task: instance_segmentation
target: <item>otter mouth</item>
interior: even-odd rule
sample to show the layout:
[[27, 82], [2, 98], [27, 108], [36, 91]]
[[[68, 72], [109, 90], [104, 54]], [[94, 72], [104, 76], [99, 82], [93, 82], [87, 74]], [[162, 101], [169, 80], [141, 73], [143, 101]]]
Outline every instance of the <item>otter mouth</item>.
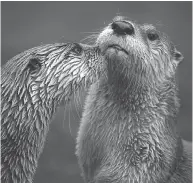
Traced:
[[117, 44], [111, 44], [113, 45], [109, 45], [107, 48], [107, 49], [112, 48], [117, 49], [115, 50], [121, 51], [128, 55], [130, 54], [123, 48], [119, 45]]

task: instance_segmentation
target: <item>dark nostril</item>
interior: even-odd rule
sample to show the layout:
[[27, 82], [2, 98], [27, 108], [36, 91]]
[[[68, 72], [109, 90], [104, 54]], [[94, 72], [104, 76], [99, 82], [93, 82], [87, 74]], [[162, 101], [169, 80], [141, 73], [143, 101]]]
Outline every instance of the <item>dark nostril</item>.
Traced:
[[114, 32], [119, 35], [133, 35], [134, 33], [134, 28], [131, 23], [123, 21], [116, 21], [112, 23], [111, 26]]

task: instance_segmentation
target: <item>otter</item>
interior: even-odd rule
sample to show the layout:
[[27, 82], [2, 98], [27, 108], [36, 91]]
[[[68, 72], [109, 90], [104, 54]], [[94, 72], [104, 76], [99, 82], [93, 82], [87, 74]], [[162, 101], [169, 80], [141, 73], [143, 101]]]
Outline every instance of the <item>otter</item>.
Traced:
[[166, 34], [159, 31], [152, 25], [148, 24], [139, 24], [130, 20], [126, 17], [118, 16], [98, 35], [96, 42], [100, 49], [103, 56], [104, 69], [104, 76], [100, 77], [98, 81], [91, 86], [85, 103], [85, 107], [81, 121], [77, 138], [76, 154], [85, 182], [90, 183], [191, 183], [191, 164], [192, 159], [191, 152], [191, 143], [187, 142], [180, 137], [177, 128], [176, 120], [179, 109], [178, 87], [176, 80], [176, 71], [178, 64], [182, 61], [183, 57], [181, 53], [177, 50]]
[[4, 183], [31, 183], [37, 167], [39, 158], [43, 148], [51, 120], [59, 105], [64, 101], [64, 106], [70, 99], [71, 95], [81, 87], [86, 87], [98, 77], [98, 65], [95, 64], [95, 60], [99, 59], [98, 48], [82, 44], [74, 43], [57, 43], [55, 44], [51, 44], [43, 45], [30, 49], [19, 54], [8, 61], [2, 69], [1, 96], [1, 181]]

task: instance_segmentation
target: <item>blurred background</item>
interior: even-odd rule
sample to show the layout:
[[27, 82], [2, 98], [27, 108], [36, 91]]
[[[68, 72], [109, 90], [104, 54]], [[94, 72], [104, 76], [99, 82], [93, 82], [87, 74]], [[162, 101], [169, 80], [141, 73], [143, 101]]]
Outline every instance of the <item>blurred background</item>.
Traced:
[[[8, 59], [25, 50], [42, 44], [60, 42], [81, 42], [81, 40], [93, 33], [98, 32], [111, 21], [114, 16], [119, 15], [127, 16], [141, 23], [149, 23], [154, 25], [160, 30], [168, 34], [178, 49], [184, 56], [184, 61], [180, 64], [178, 73], [180, 92], [181, 104], [181, 108], [178, 120], [178, 124], [180, 132], [183, 138], [190, 141], [192, 140], [192, 2], [115, 2], [1, 2], [1, 64], [5, 64]], [[34, 182], [37, 183], [61, 183], [66, 182], [83, 183], [75, 154], [75, 146], [76, 138], [84, 103], [85, 93], [81, 94], [81, 104], [77, 107], [78, 112], [76, 111], [74, 103], [67, 107], [64, 113], [64, 106], [61, 106], [52, 122], [43, 153], [42, 152]]]

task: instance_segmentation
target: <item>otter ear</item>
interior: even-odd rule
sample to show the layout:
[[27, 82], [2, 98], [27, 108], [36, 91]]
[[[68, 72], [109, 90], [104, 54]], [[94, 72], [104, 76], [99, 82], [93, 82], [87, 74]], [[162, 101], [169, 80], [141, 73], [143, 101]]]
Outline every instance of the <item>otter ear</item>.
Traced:
[[29, 68], [30, 72], [35, 73], [33, 72], [38, 72], [41, 68], [41, 62], [39, 58], [31, 58], [29, 61], [28, 66], [27, 64], [27, 68]]
[[173, 57], [176, 62], [179, 63], [183, 60], [184, 57], [183, 56], [175, 47], [173, 54]]

